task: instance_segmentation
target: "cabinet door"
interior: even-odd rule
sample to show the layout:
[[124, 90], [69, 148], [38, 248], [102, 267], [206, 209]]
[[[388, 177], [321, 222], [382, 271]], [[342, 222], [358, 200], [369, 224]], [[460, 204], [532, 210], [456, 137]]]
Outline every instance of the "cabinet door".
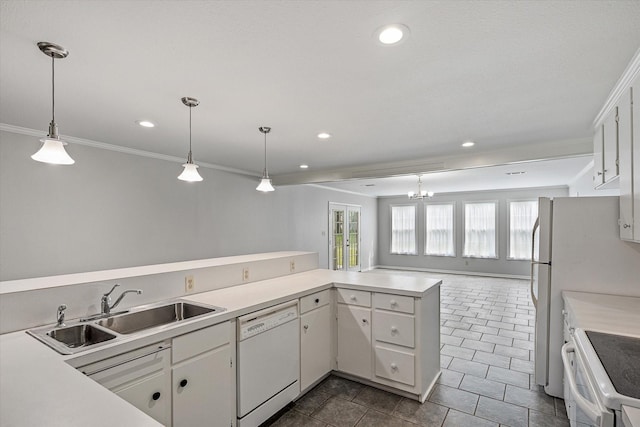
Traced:
[[331, 312], [329, 304], [306, 313], [301, 316], [300, 343], [301, 347], [300, 354], [301, 371], [300, 375], [301, 381], [301, 390], [304, 390], [313, 383], [331, 370]]
[[605, 121], [603, 130], [604, 134], [604, 181], [607, 182], [618, 176], [618, 107], [615, 107], [608, 116]]
[[227, 344], [218, 348], [173, 366], [172, 371], [173, 423], [173, 427], [194, 426], [230, 427], [232, 418], [232, 369], [230, 365], [230, 346]]
[[618, 127], [620, 186], [620, 216], [619, 220], [620, 234], [620, 238], [626, 240], [633, 240], [633, 180], [632, 135], [632, 117], [631, 90], [629, 89], [620, 99], [618, 105]]
[[594, 148], [593, 150], [594, 154], [594, 173], [593, 177], [594, 187], [598, 187], [604, 183], [604, 175], [603, 171], [604, 167], [603, 137], [603, 127], [602, 125], [597, 128], [595, 133], [593, 142]]
[[159, 422], [166, 426], [171, 426], [171, 393], [169, 375], [168, 371], [163, 371], [158, 374], [147, 378], [142, 381], [118, 390], [114, 390], [116, 394], [136, 407], [152, 417]]
[[338, 370], [365, 378], [370, 380], [372, 373], [372, 356], [371, 333], [371, 309], [369, 308], [338, 304], [338, 325], [337, 329], [338, 341]]

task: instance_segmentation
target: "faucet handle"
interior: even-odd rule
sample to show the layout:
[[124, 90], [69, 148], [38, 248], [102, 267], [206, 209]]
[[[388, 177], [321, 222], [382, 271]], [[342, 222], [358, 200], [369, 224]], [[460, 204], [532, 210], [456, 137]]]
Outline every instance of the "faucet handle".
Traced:
[[111, 290], [103, 295], [105, 297], [109, 297], [111, 293], [115, 290], [116, 287], [120, 286], [117, 282], [111, 289]]

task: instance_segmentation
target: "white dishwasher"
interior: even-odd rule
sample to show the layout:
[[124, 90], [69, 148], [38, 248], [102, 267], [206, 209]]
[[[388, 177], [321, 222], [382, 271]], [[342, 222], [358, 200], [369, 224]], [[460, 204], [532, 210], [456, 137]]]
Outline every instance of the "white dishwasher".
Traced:
[[237, 379], [237, 388], [238, 400], [237, 405], [238, 427], [257, 427], [297, 397], [300, 391], [299, 376], [299, 328], [297, 299], [258, 311], [238, 318]]

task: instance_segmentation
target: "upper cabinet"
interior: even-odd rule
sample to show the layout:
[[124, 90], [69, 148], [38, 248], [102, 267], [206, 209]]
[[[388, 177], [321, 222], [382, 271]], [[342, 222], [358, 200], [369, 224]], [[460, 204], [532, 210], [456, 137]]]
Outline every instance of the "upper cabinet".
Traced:
[[617, 179], [620, 191], [620, 211], [618, 223], [621, 239], [640, 243], [640, 106], [640, 49], [639, 49], [618, 82], [596, 119], [594, 125], [594, 185], [596, 189], [608, 187], [609, 183]]

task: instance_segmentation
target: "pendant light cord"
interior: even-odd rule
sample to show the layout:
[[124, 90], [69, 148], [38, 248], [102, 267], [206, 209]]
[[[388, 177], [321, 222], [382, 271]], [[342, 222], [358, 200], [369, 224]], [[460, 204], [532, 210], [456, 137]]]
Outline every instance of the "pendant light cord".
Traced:
[[268, 178], [267, 159], [267, 151], [266, 144], [267, 134], [265, 131], [264, 136], [264, 151], [265, 163], [265, 167], [264, 174], [266, 178]]
[[55, 70], [54, 63], [55, 59], [53, 55], [51, 56], [52, 62], [52, 122], [56, 123], [55, 122]]

